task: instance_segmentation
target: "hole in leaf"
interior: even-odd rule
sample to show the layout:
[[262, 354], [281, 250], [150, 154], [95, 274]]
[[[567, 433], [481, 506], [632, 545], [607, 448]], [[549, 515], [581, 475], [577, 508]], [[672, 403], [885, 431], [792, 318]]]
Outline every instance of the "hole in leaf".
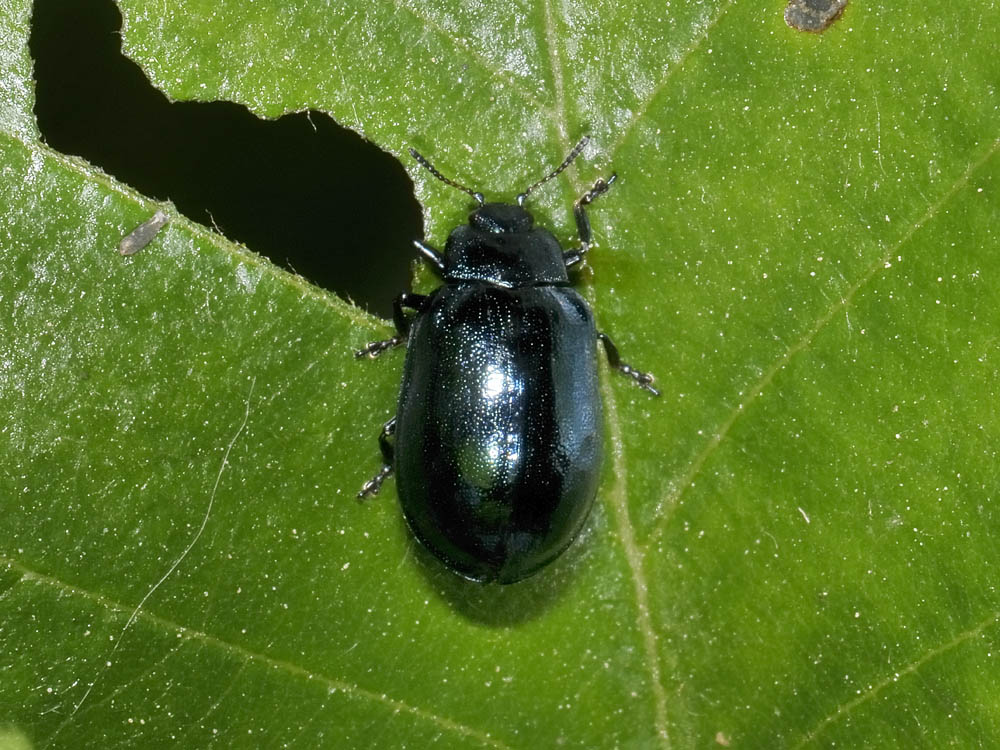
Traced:
[[137, 65], [122, 55], [120, 39], [121, 16], [112, 0], [35, 0], [30, 46], [35, 63], [36, 93], [35, 116], [44, 139], [53, 149], [81, 156], [147, 196], [172, 200], [182, 214], [222, 230], [224, 234], [311, 280], [382, 315], [389, 316], [393, 296], [408, 286], [412, 239], [421, 237], [421, 216], [410, 181], [399, 161], [316, 110], [269, 120], [258, 119], [243, 106], [226, 102], [171, 102], [151, 85]]

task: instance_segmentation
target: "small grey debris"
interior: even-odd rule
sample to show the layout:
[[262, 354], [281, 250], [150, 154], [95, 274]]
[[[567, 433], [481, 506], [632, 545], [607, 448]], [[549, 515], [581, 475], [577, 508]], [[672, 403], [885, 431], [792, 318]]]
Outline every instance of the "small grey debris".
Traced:
[[169, 220], [168, 216], [158, 209], [151, 218], [138, 226], [120, 241], [118, 248], [121, 256], [130, 256], [141, 250], [151, 242], [159, 231]]
[[784, 13], [785, 20], [789, 27], [802, 31], [816, 33], [823, 32], [835, 21], [839, 18], [847, 4], [848, 0], [789, 0]]

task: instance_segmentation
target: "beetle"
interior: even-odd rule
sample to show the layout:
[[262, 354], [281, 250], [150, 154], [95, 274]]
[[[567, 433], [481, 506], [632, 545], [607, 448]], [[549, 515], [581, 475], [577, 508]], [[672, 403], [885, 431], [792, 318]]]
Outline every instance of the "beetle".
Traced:
[[412, 147], [411, 156], [437, 179], [470, 195], [477, 203], [467, 223], [452, 230], [442, 253], [419, 239], [413, 244], [444, 283], [428, 295], [402, 293], [395, 299], [392, 312], [397, 335], [354, 352], [357, 357], [374, 357], [405, 342], [406, 354], [396, 415], [385, 424], [378, 439], [385, 465], [362, 489], [359, 499], [377, 494], [384, 480], [394, 472], [402, 510], [415, 537], [451, 570], [472, 581], [512, 583], [534, 574], [563, 553], [579, 533], [594, 502], [602, 459], [603, 417], [596, 360], [599, 340], [611, 366], [657, 397], [652, 376], [623, 363], [611, 338], [597, 330], [589, 305], [570, 285], [569, 269], [583, 261], [593, 240], [586, 207], [615, 183], [616, 174], [598, 181], [573, 204], [580, 246], [565, 252], [552, 232], [536, 225], [524, 203], [532, 192], [564, 171], [582, 151], [589, 140], [585, 135], [557, 168], [519, 194], [515, 204], [485, 201], [485, 196], [444, 176]]

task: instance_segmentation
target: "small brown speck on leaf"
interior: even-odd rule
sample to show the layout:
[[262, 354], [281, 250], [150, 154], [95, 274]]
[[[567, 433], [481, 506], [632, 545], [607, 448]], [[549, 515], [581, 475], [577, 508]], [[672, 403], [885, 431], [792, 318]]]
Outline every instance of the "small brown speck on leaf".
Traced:
[[847, 0], [789, 0], [784, 13], [785, 20], [789, 27], [802, 31], [814, 33], [822, 33], [839, 18], [847, 4]]

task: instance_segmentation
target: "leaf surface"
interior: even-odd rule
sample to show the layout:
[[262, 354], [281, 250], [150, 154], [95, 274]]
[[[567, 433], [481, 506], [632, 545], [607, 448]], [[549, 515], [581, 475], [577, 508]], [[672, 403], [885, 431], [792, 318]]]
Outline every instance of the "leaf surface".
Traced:
[[[413, 144], [447, 175], [505, 201], [549, 170], [584, 132], [594, 138], [583, 159], [531, 200], [537, 219], [572, 243], [571, 200], [613, 169], [622, 179], [590, 212], [598, 240], [581, 287], [627, 360], [658, 375], [659, 401], [604, 370], [609, 452], [597, 507], [584, 535], [556, 565], [525, 583], [503, 589], [462, 583], [414, 546], [387, 486], [379, 501], [360, 506], [352, 495], [378, 467], [376, 433], [393, 408], [403, 353], [357, 363], [350, 352], [390, 328], [177, 214], [141, 253], [123, 260], [116, 245], [158, 207], [88, 164], [43, 146], [32, 123], [27, 3], [8, 3], [2, 23], [0, 180], [0, 405], [3, 409], [0, 544], [0, 741], [45, 747], [144, 746], [456, 747], [936, 747], [1000, 745], [993, 695], [1000, 601], [996, 591], [997, 392], [998, 63], [996, 3], [853, 5], [821, 36], [788, 29], [779, 2], [265, 4], [218, 2], [122, 3], [124, 49], [172, 99], [237, 100], [264, 118], [316, 107], [398, 155]], [[436, 246], [468, 210], [462, 195], [412, 169]]]

